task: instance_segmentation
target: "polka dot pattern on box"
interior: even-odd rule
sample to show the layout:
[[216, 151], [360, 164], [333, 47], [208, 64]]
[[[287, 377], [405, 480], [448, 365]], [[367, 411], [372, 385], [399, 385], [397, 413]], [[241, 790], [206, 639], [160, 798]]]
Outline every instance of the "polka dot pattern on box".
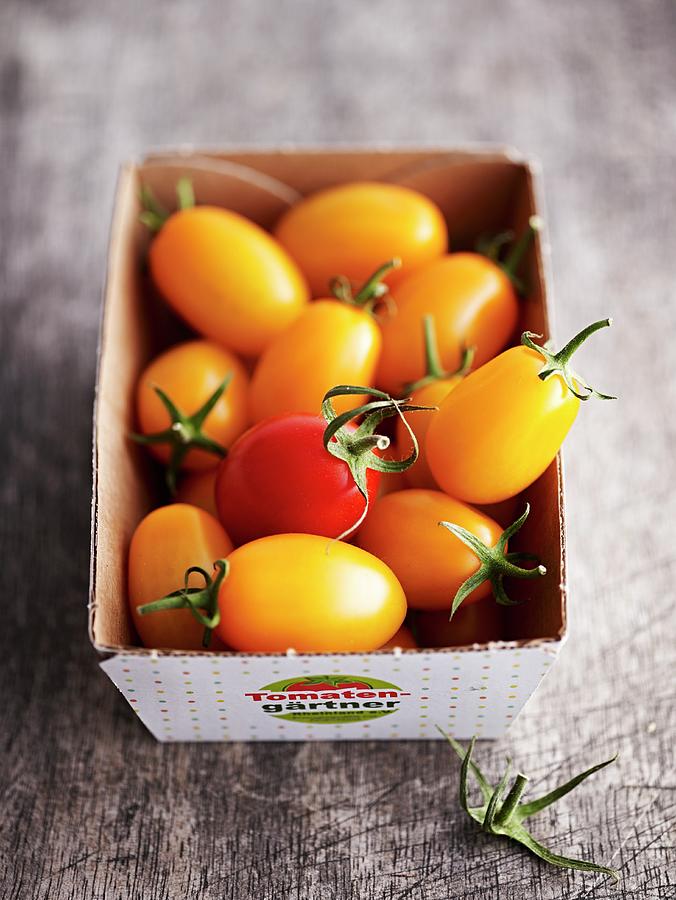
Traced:
[[115, 655], [101, 664], [139, 718], [160, 741], [213, 741], [375, 739], [428, 739], [441, 737], [438, 727], [463, 740], [474, 735], [493, 739], [503, 734], [551, 666], [560, 643], [520, 648], [505, 647], [488, 650], [426, 652], [376, 655], [312, 656], [178, 656], [137, 653]]

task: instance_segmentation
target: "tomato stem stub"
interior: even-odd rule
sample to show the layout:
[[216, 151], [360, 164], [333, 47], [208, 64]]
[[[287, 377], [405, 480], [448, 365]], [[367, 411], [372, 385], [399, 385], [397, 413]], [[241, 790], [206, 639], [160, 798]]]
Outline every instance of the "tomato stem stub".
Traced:
[[426, 370], [425, 375], [420, 379], [407, 385], [405, 391], [410, 394], [433, 382], [445, 379], [456, 378], [462, 378], [469, 373], [476, 353], [476, 346], [463, 347], [460, 364], [457, 370], [451, 372], [443, 369], [439, 353], [434, 318], [431, 314], [422, 317]]
[[[371, 387], [348, 385], [339, 385], [327, 392], [322, 402], [322, 413], [327, 423], [322, 440], [327, 451], [348, 465], [354, 481], [365, 501], [364, 510], [358, 521], [336, 539], [342, 540], [362, 524], [369, 510], [369, 499], [367, 485], [367, 473], [369, 469], [385, 473], [403, 472], [417, 461], [420, 449], [416, 438], [403, 413], [413, 411], [432, 411], [437, 408], [410, 404], [405, 400], [398, 400], [383, 392]], [[375, 430], [382, 421], [394, 415], [400, 416], [410, 436], [413, 448], [409, 456], [402, 460], [386, 460], [374, 451], [385, 451], [391, 443], [387, 436], [376, 434]], [[335, 396], [370, 395], [376, 399], [340, 415], [336, 414], [332, 401]], [[359, 425], [353, 431], [347, 428], [348, 423], [363, 416]]]
[[[476, 246], [477, 251], [488, 258], [503, 270], [512, 283], [517, 292], [522, 296], [526, 291], [526, 286], [518, 273], [524, 258], [534, 239], [543, 226], [543, 221], [539, 216], [533, 215], [529, 219], [526, 227], [515, 241], [513, 231], [505, 231], [491, 237], [485, 236], [479, 239]], [[504, 260], [500, 259], [504, 246], [511, 244]]]
[[[139, 219], [152, 233], [158, 233], [172, 214], [159, 202], [151, 188], [146, 185], [142, 185], [139, 192], [139, 198], [142, 208]], [[176, 192], [179, 210], [195, 207], [195, 196], [191, 180], [184, 176], [176, 183]]]
[[[530, 513], [530, 506], [527, 502], [524, 513], [511, 525], [503, 531], [499, 539], [493, 547], [486, 545], [475, 535], [459, 525], [445, 521], [438, 523], [460, 540], [476, 555], [480, 562], [479, 569], [461, 585], [453, 599], [449, 622], [462, 603], [473, 591], [486, 581], [491, 583], [493, 595], [497, 603], [504, 605], [516, 605], [517, 601], [511, 600], [504, 589], [503, 581], [505, 577], [513, 577], [530, 579], [545, 575], [547, 570], [533, 554], [520, 552], [507, 553], [507, 543], [520, 529]], [[533, 561], [539, 564], [527, 570], [516, 564], [523, 561]]]
[[379, 267], [367, 280], [355, 294], [352, 283], [346, 276], [337, 276], [332, 279], [329, 286], [331, 292], [336, 299], [348, 304], [360, 307], [372, 315], [378, 303], [388, 303], [389, 287], [382, 280], [390, 271], [401, 267], [402, 260], [396, 257], [389, 260]]
[[552, 352], [547, 345], [541, 346], [534, 343], [533, 339], [543, 337], [532, 332], [524, 332], [521, 339], [521, 343], [540, 354], [545, 359], [545, 364], [538, 374], [540, 379], [544, 381], [555, 375], [559, 375], [573, 395], [583, 402], [592, 397], [609, 400], [618, 398], [596, 391], [577, 373], [572, 369], [570, 362], [573, 355], [579, 348], [592, 334], [601, 329], [612, 325], [612, 319], [608, 318], [590, 324], [576, 335], [557, 353]]
[[175, 493], [178, 473], [187, 454], [192, 449], [199, 449], [212, 454], [219, 458], [226, 457], [227, 449], [203, 433], [204, 422], [227, 388], [232, 378], [231, 372], [226, 377], [200, 408], [190, 416], [182, 412], [159, 386], [154, 386], [155, 391], [171, 418], [171, 425], [162, 431], [149, 434], [130, 433], [131, 439], [140, 444], [166, 444], [172, 449], [166, 472], [166, 481], [171, 494]]
[[[617, 881], [619, 876], [614, 869], [590, 862], [556, 854], [538, 842], [524, 826], [523, 821], [556, 802], [593, 774], [617, 760], [617, 755], [582, 772], [545, 795], [525, 803], [520, 801], [528, 782], [527, 776], [518, 772], [504, 800], [502, 798], [509, 779], [511, 764], [508, 758], [506, 770], [497, 786], [491, 785], [472, 758], [476, 740], [473, 736], [467, 750], [437, 726], [438, 730], [446, 739], [461, 761], [459, 800], [462, 808], [487, 834], [509, 838], [519, 843], [532, 853], [544, 861], [559, 868], [592, 872], [608, 875]], [[468, 799], [468, 776], [472, 772], [482, 793], [483, 804], [477, 807], [470, 807]]]
[[[203, 646], [208, 649], [213, 629], [220, 623], [220, 614], [218, 599], [220, 588], [229, 571], [228, 560], [220, 559], [214, 562], [215, 574], [212, 578], [202, 567], [192, 566], [187, 569], [184, 576], [184, 586], [160, 599], [138, 606], [137, 611], [141, 616], [167, 610], [188, 608], [196, 620], [204, 626]], [[187, 586], [192, 573], [201, 574], [205, 583], [204, 588], [195, 588]]]

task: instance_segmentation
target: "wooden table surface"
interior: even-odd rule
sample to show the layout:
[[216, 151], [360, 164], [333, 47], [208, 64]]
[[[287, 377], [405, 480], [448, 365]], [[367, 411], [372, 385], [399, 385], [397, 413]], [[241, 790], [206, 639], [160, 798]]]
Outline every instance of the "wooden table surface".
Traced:
[[[676, 7], [671, 1], [542, 3], [525, 0], [368, 0], [240, 0], [236, 2], [7, 0], [0, 7], [1, 450], [2, 684], [0, 857], [2, 898], [145, 898], [436, 900], [502, 898], [675, 898], [674, 651], [676, 365]], [[566, 446], [572, 630], [561, 660], [503, 741], [480, 746], [479, 759], [496, 776], [507, 754], [541, 786], [619, 751], [620, 761], [537, 820], [535, 834], [557, 850], [618, 866], [622, 882], [552, 870], [507, 843], [483, 836], [458, 810], [458, 765], [442, 743], [159, 745], [144, 731], [98, 667], [85, 630], [89, 548], [90, 424], [101, 282], [116, 170], [121, 161], [150, 147], [185, 143], [508, 142], [542, 160], [549, 211], [559, 336], [610, 313], [617, 324], [584, 352], [584, 372], [621, 401], [586, 404]]]

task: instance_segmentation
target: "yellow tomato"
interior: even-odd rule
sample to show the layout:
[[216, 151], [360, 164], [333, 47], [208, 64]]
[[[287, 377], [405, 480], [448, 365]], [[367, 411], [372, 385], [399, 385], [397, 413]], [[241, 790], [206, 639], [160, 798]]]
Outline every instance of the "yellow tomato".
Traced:
[[[185, 415], [192, 416], [230, 375], [230, 380], [224, 392], [206, 418], [200, 432], [226, 449], [245, 429], [248, 423], [247, 407], [248, 377], [242, 363], [231, 353], [211, 341], [195, 340], [176, 345], [155, 358], [143, 372], [138, 382], [136, 395], [138, 419], [141, 433], [146, 436], [159, 433], [169, 428], [172, 422], [169, 412], [155, 390], [158, 386]], [[220, 457], [203, 449], [190, 449], [180, 465], [185, 469], [204, 469], [216, 467]], [[171, 455], [171, 442], [148, 444], [148, 448], [161, 462], [168, 463]]]
[[236, 649], [249, 652], [284, 652], [290, 648], [303, 652], [328, 652], [365, 651], [381, 647], [400, 628], [406, 613], [406, 599], [401, 586], [392, 572], [382, 561], [354, 546], [314, 535], [286, 534], [266, 537], [241, 546], [229, 555], [229, 572], [220, 589], [219, 600], [221, 620], [216, 630], [223, 641]]
[[[161, 598], [184, 585], [184, 572], [191, 566], [198, 566], [211, 573], [214, 560], [227, 556], [232, 551], [232, 545], [225, 531], [216, 519], [201, 509], [181, 503], [161, 507], [148, 514], [138, 526], [132, 538], [129, 550], [128, 569], [129, 607], [136, 631], [146, 647], [185, 650], [201, 650], [204, 630], [188, 609], [165, 610], [142, 616], [137, 611], [137, 607]], [[202, 588], [205, 582], [197, 574], [190, 574], [189, 586]], [[224, 649], [223, 643], [213, 639], [208, 647], [213, 650]]]
[[[341, 273], [355, 283], [362, 283], [384, 259], [400, 257], [403, 262], [402, 272], [407, 274], [439, 256], [447, 249], [448, 238], [446, 225], [440, 209], [425, 196], [406, 187], [380, 182], [354, 182], [331, 187], [310, 195], [283, 215], [275, 230], [275, 235], [297, 262], [308, 279], [313, 296], [322, 296], [329, 281]], [[402, 276], [398, 271], [387, 276], [390, 284], [397, 284]]]
[[[256, 422], [273, 415], [290, 412], [303, 412], [319, 414], [325, 392], [339, 384], [372, 385], [381, 344], [380, 330], [370, 313], [355, 306], [350, 306], [337, 300], [324, 299], [313, 302], [299, 318], [270, 345], [259, 361], [253, 375], [250, 396], [251, 418]], [[362, 395], [334, 398], [334, 407], [339, 414], [362, 404], [368, 399]]]
[[254, 358], [301, 313], [308, 298], [308, 288], [300, 271], [283, 247], [255, 223], [234, 212], [215, 207], [197, 206], [179, 211], [168, 218], [151, 244], [149, 258], [151, 274], [160, 292], [179, 315], [196, 330], [233, 351]]
[[[458, 540], [450, 540], [447, 531], [439, 526], [440, 521], [447, 520], [460, 525], [490, 546], [495, 544], [503, 531], [498, 524], [476, 510], [438, 491], [412, 489], [387, 495], [377, 500], [361, 528], [357, 538], [358, 545], [383, 561], [392, 569], [402, 585], [410, 607], [425, 610], [443, 609], [449, 612], [454, 595], [467, 578], [479, 569], [479, 561], [474, 553]], [[465, 600], [465, 604], [475, 602], [490, 594], [491, 584], [485, 581]]]
[[569, 368], [570, 356], [592, 332], [610, 324], [610, 320], [602, 320], [583, 330], [557, 354], [533, 344], [532, 338], [537, 336], [526, 333], [522, 339], [527, 344], [507, 350], [467, 377], [443, 402], [430, 424], [426, 440], [426, 454], [433, 476], [442, 489], [454, 496], [472, 503], [495, 503], [516, 495], [535, 481], [552, 462], [578, 413], [580, 400], [592, 395], [612, 399], [593, 391]]
[[387, 392], [400, 396], [406, 385], [421, 379], [425, 373], [425, 353], [419, 335], [424, 315], [431, 315], [435, 321], [441, 366], [448, 371], [459, 369], [463, 345], [476, 347], [475, 365], [480, 366], [503, 349], [516, 328], [518, 316], [518, 298], [509, 277], [498, 265], [478, 253], [453, 253], [435, 260], [411, 275], [392, 291], [397, 314], [382, 319], [383, 344], [377, 374], [377, 385]]
[[215, 517], [218, 515], [215, 500], [215, 484], [218, 467], [203, 471], [198, 471], [185, 474], [181, 479], [175, 496], [176, 502], [185, 503], [199, 507]]

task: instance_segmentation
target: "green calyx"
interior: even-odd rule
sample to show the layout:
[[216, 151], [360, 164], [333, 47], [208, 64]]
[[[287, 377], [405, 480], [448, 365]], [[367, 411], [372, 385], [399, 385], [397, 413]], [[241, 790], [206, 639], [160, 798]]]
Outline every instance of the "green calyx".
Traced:
[[171, 425], [165, 430], [149, 434], [132, 433], [129, 437], [138, 443], [146, 445], [155, 444], [167, 444], [171, 449], [170, 459], [166, 470], [166, 481], [171, 494], [175, 493], [178, 473], [187, 453], [192, 449], [199, 449], [221, 458], [226, 456], [227, 450], [220, 444], [207, 436], [202, 430], [205, 420], [225, 391], [232, 378], [232, 373], [229, 373], [220, 385], [200, 408], [191, 415], [187, 415], [175, 405], [171, 399], [159, 386], [155, 385], [153, 389], [163, 404], [171, 419]]
[[612, 325], [612, 319], [608, 318], [590, 324], [576, 335], [558, 352], [554, 353], [547, 345], [541, 346], [534, 343], [532, 338], [541, 338], [541, 335], [530, 332], [523, 332], [521, 339], [521, 343], [540, 354], [545, 359], [545, 364], [538, 374], [539, 378], [544, 381], [555, 375], [560, 376], [573, 395], [583, 402], [591, 397], [610, 400], [618, 398], [613, 396], [601, 393], [592, 388], [583, 378], [572, 369], [570, 362], [573, 355], [591, 334], [601, 329]]
[[[143, 211], [139, 214], [139, 220], [154, 233], [159, 232], [171, 214], [157, 199], [149, 186], [143, 184], [140, 189], [139, 197]], [[179, 210], [195, 207], [195, 198], [192, 183], [189, 178], [180, 178], [176, 185], [176, 191]]]
[[522, 568], [516, 564], [522, 561], [537, 561], [537, 557], [530, 553], [514, 552], [506, 552], [508, 542], [520, 529], [529, 515], [530, 506], [527, 502], [524, 513], [511, 525], [503, 531], [495, 545], [491, 547], [485, 544], [475, 535], [459, 525], [445, 521], [437, 523], [449, 531], [475, 553], [480, 562], [479, 569], [460, 586], [453, 599], [449, 622], [462, 603], [473, 591], [486, 581], [491, 583], [493, 595], [497, 603], [504, 605], [516, 605], [517, 601], [511, 600], [506, 593], [503, 582], [505, 577], [511, 577], [531, 579], [545, 575], [547, 570], [544, 565], [539, 564], [529, 569]]
[[[205, 629], [202, 642], [204, 647], [208, 649], [213, 629], [220, 623], [220, 614], [218, 599], [220, 588], [229, 571], [229, 562], [223, 558], [214, 562], [215, 573], [213, 579], [202, 567], [194, 566], [187, 568], [184, 577], [184, 586], [162, 598], [137, 607], [138, 614], [146, 615], [165, 610], [189, 609], [194, 617]], [[203, 577], [205, 584], [204, 588], [188, 587], [189, 578], [192, 573], [197, 573]]]
[[457, 370], [450, 372], [443, 369], [439, 353], [434, 318], [431, 314], [422, 317], [426, 370], [426, 374], [420, 379], [407, 385], [405, 391], [409, 394], [433, 382], [445, 379], [464, 377], [470, 371], [476, 351], [476, 346], [463, 347], [460, 365]]
[[[490, 784], [472, 758], [476, 737], [472, 739], [466, 752], [457, 741], [438, 728], [462, 762], [460, 777], [459, 799], [463, 810], [488, 834], [505, 837], [518, 842], [533, 854], [548, 863], [559, 868], [594, 872], [611, 876], [615, 881], [619, 880], [618, 874], [614, 869], [589, 862], [559, 855], [540, 844], [523, 825], [523, 821], [551, 805], [571, 791], [591, 775], [617, 760], [617, 755], [588, 769], [545, 795], [526, 803], [520, 801], [528, 780], [525, 775], [518, 773], [504, 800], [502, 798], [509, 778], [511, 762], [507, 760], [507, 768], [498, 785], [494, 787]], [[468, 777], [470, 769], [478, 784], [483, 798], [483, 804], [477, 807], [470, 807], [468, 800]]]
[[[415, 405], [393, 398], [388, 394], [371, 387], [348, 385], [338, 385], [325, 394], [322, 405], [322, 414], [327, 423], [322, 440], [327, 451], [347, 464], [357, 487], [365, 500], [365, 507], [360, 519], [337, 539], [342, 539], [350, 534], [364, 521], [369, 509], [369, 499], [367, 485], [367, 473], [369, 469], [385, 473], [402, 472], [411, 467], [418, 459], [419, 449], [416, 438], [403, 413], [413, 411], [433, 411], [434, 407]], [[390, 445], [390, 439], [386, 435], [376, 434], [375, 430], [382, 421], [394, 415], [400, 416], [409, 434], [413, 448], [409, 456], [402, 460], [385, 460], [374, 451], [385, 451]], [[376, 399], [337, 416], [332, 400], [335, 396], [369, 395]], [[363, 416], [363, 421], [352, 431], [346, 427], [351, 421]]]
[[334, 297], [344, 303], [358, 307], [373, 315], [377, 306], [382, 303], [389, 305], [389, 286], [382, 280], [388, 272], [401, 267], [402, 263], [401, 259], [395, 257], [386, 262], [375, 271], [358, 291], [354, 294], [352, 284], [346, 276], [337, 276], [330, 281], [330, 291]]
[[[515, 241], [513, 231], [506, 231], [493, 236], [480, 238], [477, 242], [476, 248], [478, 252], [490, 259], [504, 271], [520, 295], [525, 294], [525, 286], [518, 273], [521, 264], [535, 236], [543, 227], [543, 220], [538, 216], [531, 216], [525, 229]], [[503, 248], [510, 244], [511, 246], [503, 259]]]

